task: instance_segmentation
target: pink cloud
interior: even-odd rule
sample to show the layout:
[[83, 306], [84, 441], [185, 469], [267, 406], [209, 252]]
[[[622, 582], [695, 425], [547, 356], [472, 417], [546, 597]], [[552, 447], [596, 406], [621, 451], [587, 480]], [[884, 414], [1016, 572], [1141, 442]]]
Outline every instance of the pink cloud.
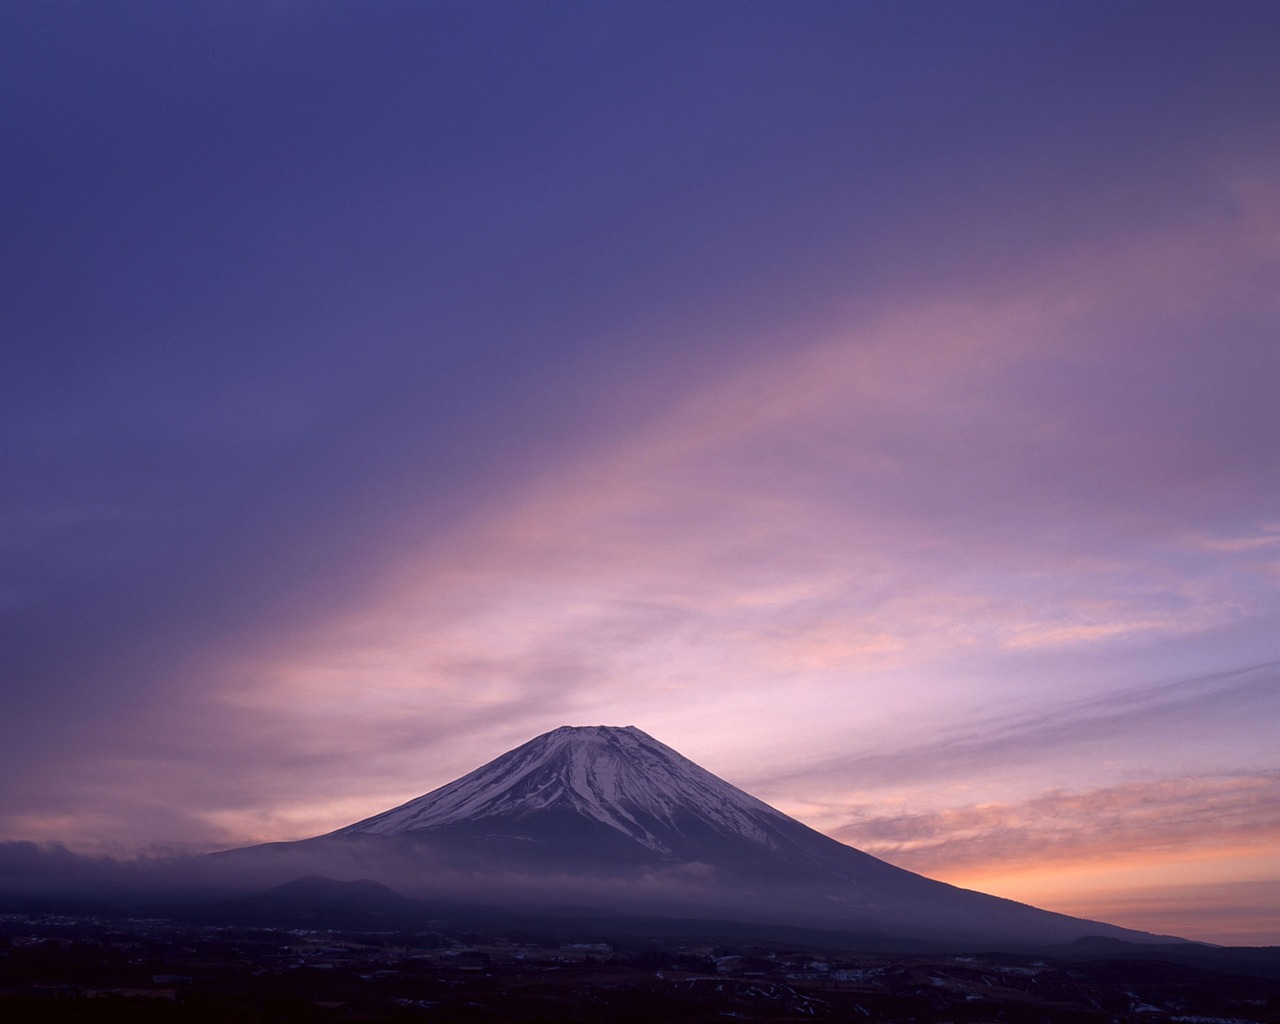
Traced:
[[923, 873], [948, 873], [1059, 861], [1140, 859], [1171, 852], [1272, 849], [1280, 838], [1280, 772], [1259, 772], [1241, 775], [1158, 779], [1083, 791], [1050, 790], [1013, 804], [981, 803], [915, 813], [893, 814], [872, 806], [832, 833], [836, 838]]

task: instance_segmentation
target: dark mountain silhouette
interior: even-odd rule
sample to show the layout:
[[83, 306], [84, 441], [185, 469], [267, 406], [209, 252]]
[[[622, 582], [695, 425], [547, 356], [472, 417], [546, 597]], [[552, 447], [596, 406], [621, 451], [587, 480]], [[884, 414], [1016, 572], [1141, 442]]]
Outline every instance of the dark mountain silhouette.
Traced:
[[997, 943], [1052, 944], [1099, 936], [1132, 942], [1154, 942], [1157, 936], [1058, 914], [942, 883], [896, 867], [824, 835], [734, 787], [634, 727], [564, 727], [538, 737], [453, 782], [402, 805], [314, 839], [249, 848], [217, 855], [225, 863], [282, 875], [299, 868], [337, 877], [378, 879], [414, 896], [479, 901], [511, 907], [594, 907], [622, 913], [767, 922], [968, 946]]

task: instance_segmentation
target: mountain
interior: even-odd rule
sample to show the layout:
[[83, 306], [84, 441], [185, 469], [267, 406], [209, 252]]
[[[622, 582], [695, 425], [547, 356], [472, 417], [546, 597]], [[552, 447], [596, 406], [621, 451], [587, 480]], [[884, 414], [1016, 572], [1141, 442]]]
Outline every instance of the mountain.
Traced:
[[1128, 941], [1154, 941], [1152, 935], [1061, 915], [938, 882], [894, 866], [823, 835], [722, 780], [635, 727], [562, 727], [529, 741], [459, 779], [404, 804], [314, 839], [256, 847], [221, 855], [244, 865], [378, 879], [412, 895], [472, 899], [511, 906], [594, 907], [620, 912], [767, 922], [966, 945], [999, 943], [1048, 944], [1099, 936]]
[[603, 875], [629, 872], [640, 866], [656, 870], [703, 864], [726, 876], [767, 880], [828, 878], [851, 881], [848, 860], [854, 857], [857, 877], [889, 866], [822, 835], [723, 780], [634, 727], [563, 727], [538, 737], [453, 782], [398, 807], [335, 831], [331, 836], [400, 836], [427, 840], [440, 850], [456, 850], [467, 862], [514, 867], [531, 865]]

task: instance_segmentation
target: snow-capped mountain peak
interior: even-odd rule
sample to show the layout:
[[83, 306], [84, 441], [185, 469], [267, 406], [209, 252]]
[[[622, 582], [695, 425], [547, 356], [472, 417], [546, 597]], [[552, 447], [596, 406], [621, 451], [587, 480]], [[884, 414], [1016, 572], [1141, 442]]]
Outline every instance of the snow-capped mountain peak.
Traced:
[[498, 818], [519, 820], [541, 812], [570, 811], [609, 827], [658, 854], [673, 854], [672, 830], [679, 832], [685, 819], [695, 817], [710, 827], [769, 849], [777, 845], [773, 830], [786, 816], [724, 781], [633, 726], [565, 726], [542, 735], [462, 777], [419, 798], [340, 830], [337, 834], [397, 835]]

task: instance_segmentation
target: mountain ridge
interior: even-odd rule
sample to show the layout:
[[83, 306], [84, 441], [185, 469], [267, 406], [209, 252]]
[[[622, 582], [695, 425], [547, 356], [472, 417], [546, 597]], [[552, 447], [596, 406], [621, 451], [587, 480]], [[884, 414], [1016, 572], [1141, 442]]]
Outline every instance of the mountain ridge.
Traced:
[[660, 854], [675, 854], [657, 833], [672, 826], [679, 813], [694, 806], [719, 829], [734, 831], [767, 847], [775, 844], [762, 824], [792, 818], [702, 768], [634, 726], [599, 726], [563, 726], [533, 739], [456, 780], [387, 811], [339, 829], [329, 835], [372, 834], [392, 835], [513, 814], [519, 819], [539, 810], [568, 809], [597, 820]]
[[717, 916], [899, 936], [969, 946], [990, 942], [1059, 943], [1094, 935], [1135, 942], [1182, 940], [1075, 918], [926, 878], [832, 839], [728, 783], [634, 726], [565, 726], [536, 737], [451, 782], [387, 810], [311, 839], [225, 852], [222, 858], [280, 874], [296, 866], [299, 873], [372, 878], [414, 895], [478, 900], [510, 906], [594, 905], [605, 909], [672, 917]]

